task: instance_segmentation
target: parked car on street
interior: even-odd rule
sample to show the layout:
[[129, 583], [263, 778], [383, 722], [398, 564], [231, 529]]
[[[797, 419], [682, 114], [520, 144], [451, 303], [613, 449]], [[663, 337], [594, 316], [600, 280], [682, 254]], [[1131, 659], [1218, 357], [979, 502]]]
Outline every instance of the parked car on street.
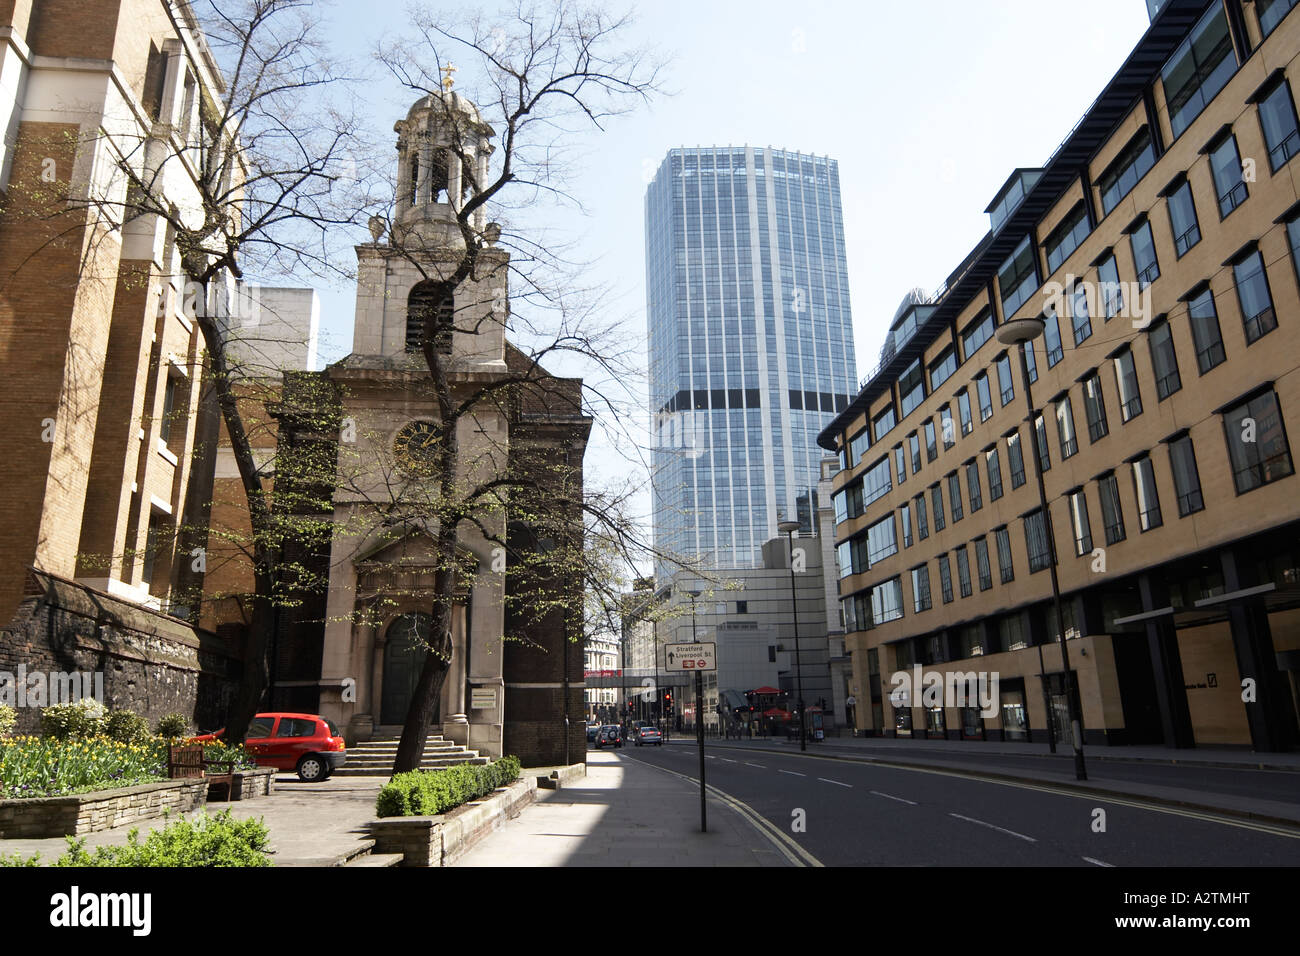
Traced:
[[644, 724], [638, 728], [635, 739], [635, 745], [640, 746], [644, 744], [653, 744], [659, 746], [663, 746], [663, 737], [660, 731], [652, 725]]
[[[346, 761], [346, 744], [336, 725], [319, 715], [274, 712], [257, 714], [249, 726], [244, 745], [260, 766], [295, 772], [303, 782], [321, 782]], [[224, 733], [224, 728], [191, 739], [195, 742], [221, 739]]]
[[588, 743], [594, 743], [600, 731], [600, 725], [597, 723], [589, 723], [586, 727], [586, 738]]
[[605, 725], [601, 727], [596, 740], [596, 746], [598, 749], [608, 745], [617, 748], [621, 748], [623, 744], [622, 732], [618, 725]]

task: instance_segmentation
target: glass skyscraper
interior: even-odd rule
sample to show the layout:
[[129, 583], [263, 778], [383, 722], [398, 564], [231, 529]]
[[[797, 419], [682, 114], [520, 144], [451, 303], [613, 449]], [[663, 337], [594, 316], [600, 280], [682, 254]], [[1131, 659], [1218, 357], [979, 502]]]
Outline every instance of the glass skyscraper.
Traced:
[[[821, 456], [815, 438], [858, 391], [837, 163], [831, 159], [767, 148], [714, 147], [670, 149], [646, 193], [647, 306], [653, 445], [655, 541], [659, 550], [695, 558], [716, 569], [761, 566], [761, 544], [776, 535], [779, 516], [795, 518], [810, 532]], [[672, 572], [662, 560], [657, 569], [661, 576]]]

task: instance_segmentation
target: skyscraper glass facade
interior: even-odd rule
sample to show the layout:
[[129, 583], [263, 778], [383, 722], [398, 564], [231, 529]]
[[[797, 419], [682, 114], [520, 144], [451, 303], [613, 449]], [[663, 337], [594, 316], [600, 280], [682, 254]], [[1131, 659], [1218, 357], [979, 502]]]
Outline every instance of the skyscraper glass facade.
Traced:
[[[696, 558], [717, 569], [760, 566], [762, 541], [775, 535], [779, 515], [796, 518], [811, 531], [821, 451], [815, 437], [853, 397], [857, 386], [837, 162], [826, 158], [752, 147], [673, 148], [660, 166], [646, 194], [647, 305], [653, 442], [655, 540], [660, 551]], [[672, 573], [663, 562], [659, 574]]]

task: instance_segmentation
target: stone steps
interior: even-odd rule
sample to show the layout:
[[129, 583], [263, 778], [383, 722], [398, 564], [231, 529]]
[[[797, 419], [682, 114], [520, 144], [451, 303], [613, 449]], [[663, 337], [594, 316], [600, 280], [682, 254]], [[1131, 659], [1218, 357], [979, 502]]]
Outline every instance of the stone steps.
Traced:
[[402, 853], [375, 853], [371, 852], [353, 859], [344, 865], [350, 867], [393, 867], [400, 866], [404, 858]]
[[[391, 775], [400, 739], [396, 736], [386, 736], [359, 743], [349, 749], [346, 763], [334, 772], [334, 776], [364, 776]], [[464, 764], [489, 764], [491, 759], [437, 735], [427, 737], [420, 765], [421, 770], [436, 770]]]

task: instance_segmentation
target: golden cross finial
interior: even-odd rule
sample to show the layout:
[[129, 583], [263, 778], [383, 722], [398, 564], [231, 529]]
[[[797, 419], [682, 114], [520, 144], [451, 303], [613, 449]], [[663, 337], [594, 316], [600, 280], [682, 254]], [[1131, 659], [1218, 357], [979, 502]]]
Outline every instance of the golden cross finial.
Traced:
[[442, 81], [445, 90], [450, 91], [454, 84], [454, 79], [451, 74], [458, 70], [450, 61], [447, 65], [441, 68], [441, 72], [445, 74]]

